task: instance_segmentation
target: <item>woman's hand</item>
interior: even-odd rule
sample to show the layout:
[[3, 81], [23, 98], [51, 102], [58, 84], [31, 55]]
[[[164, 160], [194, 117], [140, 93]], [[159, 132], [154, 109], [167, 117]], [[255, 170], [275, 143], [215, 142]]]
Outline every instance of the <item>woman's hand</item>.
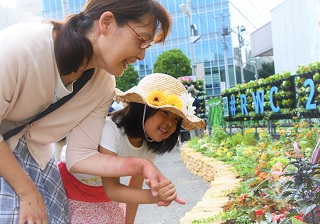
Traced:
[[1, 141], [0, 144], [0, 156], [1, 160], [0, 165], [0, 176], [6, 180], [16, 193], [20, 199], [19, 220], [19, 224], [23, 224], [27, 222], [29, 224], [44, 224], [48, 223], [46, 211], [46, 207], [43, 199], [40, 193], [34, 183], [22, 168], [19, 164], [17, 160], [14, 155], [5, 141]]
[[19, 196], [20, 201], [19, 220], [19, 224], [23, 224], [27, 222], [29, 224], [46, 224], [48, 223], [46, 211], [46, 207], [43, 199], [37, 188], [34, 186], [35, 189], [31, 189], [28, 193], [22, 196]]

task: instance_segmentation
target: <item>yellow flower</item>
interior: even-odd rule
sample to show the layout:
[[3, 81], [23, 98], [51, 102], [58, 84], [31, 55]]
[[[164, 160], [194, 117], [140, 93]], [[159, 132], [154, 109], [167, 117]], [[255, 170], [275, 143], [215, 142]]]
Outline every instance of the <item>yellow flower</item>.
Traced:
[[100, 178], [98, 177], [91, 177], [90, 180], [96, 182], [100, 180]]
[[227, 157], [231, 157], [232, 153], [230, 152], [228, 152], [227, 155]]
[[168, 95], [165, 100], [165, 104], [167, 105], [171, 105], [176, 107], [181, 110], [182, 110], [183, 103], [182, 102], [176, 95]]
[[218, 156], [222, 156], [223, 153], [222, 150], [218, 150], [217, 153]]
[[151, 92], [147, 98], [148, 103], [152, 104], [150, 105], [159, 106], [163, 106], [165, 103], [165, 95], [162, 91], [156, 90], [155, 90]]

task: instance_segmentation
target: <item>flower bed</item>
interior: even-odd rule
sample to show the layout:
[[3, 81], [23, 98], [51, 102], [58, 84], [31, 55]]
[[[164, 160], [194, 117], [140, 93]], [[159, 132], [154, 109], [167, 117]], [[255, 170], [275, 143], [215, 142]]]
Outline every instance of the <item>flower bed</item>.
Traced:
[[[229, 202], [225, 205], [224, 210], [221, 214], [212, 218], [204, 220], [199, 220], [192, 223], [211, 223], [207, 220], [222, 220], [228, 223], [259, 223], [263, 224], [272, 223], [320, 223], [320, 192], [319, 165], [320, 149], [316, 145], [319, 134], [319, 127], [315, 124], [316, 128], [310, 129], [308, 124], [304, 122], [300, 122], [284, 130], [280, 130], [280, 139], [276, 140], [272, 139], [267, 130], [259, 129], [259, 139], [255, 139], [254, 130], [248, 129], [242, 134], [238, 133], [229, 136], [223, 129], [218, 128], [214, 128], [212, 136], [205, 136], [201, 139], [196, 138], [189, 140], [189, 146], [193, 148], [207, 156], [212, 157], [233, 165], [243, 180], [238, 189], [229, 194]], [[294, 146], [294, 142], [300, 142]]]

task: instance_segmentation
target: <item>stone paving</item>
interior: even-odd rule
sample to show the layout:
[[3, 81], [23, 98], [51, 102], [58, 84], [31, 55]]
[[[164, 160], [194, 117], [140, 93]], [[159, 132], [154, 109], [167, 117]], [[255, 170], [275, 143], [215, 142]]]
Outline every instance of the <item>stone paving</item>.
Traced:
[[[180, 147], [181, 153], [181, 158], [184, 163], [189, 170], [195, 174], [200, 176], [206, 180], [211, 182], [211, 187], [207, 191], [203, 197], [201, 201], [196, 204], [191, 211], [187, 212], [184, 217], [180, 219], [180, 224], [191, 224], [195, 220], [199, 220], [217, 215], [223, 211], [223, 207], [229, 199], [226, 195], [233, 189], [237, 187], [241, 179], [237, 178], [237, 174], [233, 171], [231, 171], [231, 166], [224, 163], [205, 156], [198, 152], [188, 147], [188, 143], [185, 144]], [[215, 222], [211, 222], [210, 224], [214, 224], [223, 223], [220, 221]]]

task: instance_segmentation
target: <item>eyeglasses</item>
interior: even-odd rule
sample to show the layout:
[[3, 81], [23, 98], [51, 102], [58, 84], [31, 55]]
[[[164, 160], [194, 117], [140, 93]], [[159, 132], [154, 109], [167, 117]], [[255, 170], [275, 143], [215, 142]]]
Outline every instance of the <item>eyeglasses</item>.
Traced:
[[146, 49], [150, 47], [151, 45], [152, 47], [153, 41], [148, 41], [142, 38], [130, 25], [126, 22], [122, 20], [122, 22], [123, 22], [136, 34], [141, 42], [140, 49]]

